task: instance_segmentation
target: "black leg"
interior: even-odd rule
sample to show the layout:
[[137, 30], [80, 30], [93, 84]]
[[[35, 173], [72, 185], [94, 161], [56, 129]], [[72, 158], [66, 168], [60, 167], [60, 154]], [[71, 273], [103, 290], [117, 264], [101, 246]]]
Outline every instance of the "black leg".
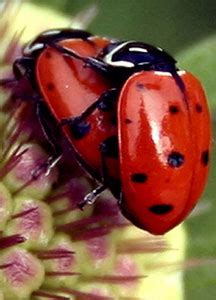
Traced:
[[52, 127], [50, 125], [47, 120], [47, 113], [49, 113], [41, 100], [36, 103], [36, 110], [38, 118], [40, 124], [44, 135], [46, 139], [50, 145], [52, 149], [52, 155], [48, 157], [48, 159], [47, 160], [32, 171], [32, 177], [35, 181], [41, 174], [45, 174], [48, 175], [53, 167], [56, 165], [61, 158], [62, 154], [61, 147], [60, 149], [58, 140], [54, 134]]
[[15, 78], [19, 80], [20, 79], [24, 77], [28, 78], [31, 82], [31, 83], [34, 81], [35, 61], [33, 58], [29, 57], [22, 57], [16, 59], [13, 65], [13, 71]]
[[7, 87], [13, 86], [15, 84], [21, 79], [24, 77], [28, 78], [29, 79], [33, 79], [34, 75], [33, 74], [34, 70], [33, 65], [34, 65], [34, 61], [32, 58], [20, 57], [22, 58], [17, 58], [13, 64], [13, 70], [14, 78], [10, 78], [0, 79], [0, 86]]
[[103, 185], [107, 187], [108, 186], [109, 178], [109, 174], [106, 162], [105, 156], [101, 149], [100, 148], [101, 154], [101, 163], [102, 169], [101, 171], [102, 175], [101, 173], [102, 177], [101, 180], [103, 184]]
[[109, 73], [109, 66], [101, 60], [98, 59], [93, 57], [85, 57], [81, 56], [73, 50], [69, 49], [63, 47], [58, 44], [54, 43], [49, 43], [48, 45], [64, 55], [68, 56], [69, 57], [75, 58], [82, 61], [87, 65], [85, 66], [91, 67], [95, 70], [98, 71], [105, 76]]
[[[111, 136], [105, 140], [100, 144], [101, 159], [102, 171], [102, 180], [103, 184], [108, 187], [110, 191], [116, 199], [119, 199], [121, 191], [121, 181], [119, 176], [117, 176], [113, 177], [109, 172], [110, 170], [106, 161], [106, 158], [108, 158], [116, 161], [116, 166], [118, 166], [119, 162], [119, 153], [118, 136], [116, 135], [112, 135], [114, 136]], [[118, 169], [114, 171], [118, 172]]]
[[65, 125], [69, 126], [72, 134], [75, 139], [80, 139], [84, 137], [89, 131], [90, 129], [90, 124], [85, 120], [97, 109], [104, 111], [109, 111], [113, 109], [114, 104], [116, 101], [118, 94], [118, 90], [114, 88], [102, 93], [102, 95], [80, 115], [76, 117], [72, 117], [66, 118], [61, 120], [60, 124], [61, 126], [65, 126]]
[[[106, 162], [106, 157], [110, 157], [114, 158], [118, 157], [118, 152], [117, 148], [118, 148], [117, 142], [117, 138], [116, 136], [112, 136], [105, 141], [100, 145], [101, 159], [101, 182], [102, 184], [100, 185], [95, 189], [91, 192], [85, 196], [84, 200], [78, 204], [79, 209], [83, 209], [86, 205], [91, 204], [92, 204], [96, 201], [98, 196], [100, 196], [101, 193], [108, 188], [110, 177], [109, 179], [109, 174]], [[114, 146], [115, 150], [112, 150]]]
[[78, 207], [83, 210], [83, 208], [87, 205], [92, 205], [97, 199], [103, 191], [107, 189], [107, 185], [106, 183], [108, 179], [108, 175], [107, 168], [105, 162], [104, 156], [101, 152], [101, 156], [102, 174], [102, 179], [101, 177], [102, 184], [97, 187], [92, 191], [85, 196], [83, 200], [83, 201], [78, 204]]
[[7, 86], [14, 85], [16, 82], [17, 84], [17, 79], [15, 78], [3, 78], [1, 79], [0, 80], [0, 86], [5, 87], [9, 87]]
[[93, 191], [89, 193], [84, 197], [83, 201], [81, 201], [78, 205], [78, 209], [79, 207], [82, 211], [86, 205], [92, 205], [96, 200], [99, 195], [100, 197], [100, 195], [107, 187], [103, 185], [99, 185], [98, 187], [93, 190]]

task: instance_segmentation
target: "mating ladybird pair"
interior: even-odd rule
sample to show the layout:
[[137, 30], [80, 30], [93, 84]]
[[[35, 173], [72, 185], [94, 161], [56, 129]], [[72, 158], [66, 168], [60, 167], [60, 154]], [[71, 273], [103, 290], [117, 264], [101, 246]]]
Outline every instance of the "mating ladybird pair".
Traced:
[[200, 83], [193, 75], [176, 67], [176, 61], [163, 50], [141, 42], [112, 40], [95, 36], [80, 30], [62, 29], [44, 32], [24, 48], [22, 57], [14, 62], [14, 74], [17, 81], [24, 77], [29, 81], [39, 97], [36, 97], [37, 114], [43, 130], [49, 141], [54, 147], [53, 155], [47, 163], [47, 169], [51, 168], [58, 160], [61, 154], [57, 139], [49, 134], [50, 130], [47, 120], [48, 116], [43, 108], [46, 107], [62, 128], [62, 132], [68, 139], [80, 163], [100, 184], [94, 191], [86, 196], [81, 206], [91, 202], [107, 187], [118, 200], [119, 207], [125, 216], [137, 226], [154, 234], [163, 234], [181, 222], [192, 209], [203, 191], [207, 179], [211, 133], [210, 117], [204, 92]]

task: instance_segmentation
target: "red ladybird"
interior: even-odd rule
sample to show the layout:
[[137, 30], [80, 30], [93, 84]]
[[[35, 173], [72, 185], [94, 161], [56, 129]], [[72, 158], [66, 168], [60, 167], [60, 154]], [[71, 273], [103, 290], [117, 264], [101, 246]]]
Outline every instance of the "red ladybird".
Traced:
[[184, 220], [198, 200], [204, 188], [207, 179], [211, 141], [211, 129], [209, 112], [204, 92], [198, 80], [190, 73], [180, 70], [178, 74], [184, 84], [184, 94], [179, 88], [170, 73], [149, 71], [137, 73], [130, 77], [123, 86], [118, 102], [118, 130], [120, 161], [120, 175], [122, 186], [122, 194], [119, 204], [124, 214], [137, 226], [154, 234], [163, 234]]
[[39, 120], [47, 137], [54, 148], [54, 154], [46, 164], [46, 168], [51, 168], [59, 158], [58, 140], [48, 134], [50, 130], [47, 126], [47, 116], [42, 114], [41, 105], [47, 107], [59, 125], [63, 126], [63, 130], [83, 167], [102, 184], [85, 198], [81, 206], [92, 202], [96, 196], [106, 188], [110, 189], [113, 194], [119, 201], [119, 205], [124, 215], [139, 227], [155, 234], [163, 234], [181, 222], [193, 208], [205, 185], [208, 169], [209, 152], [211, 140], [210, 120], [205, 95], [199, 82], [189, 73], [177, 69], [175, 60], [163, 50], [141, 42], [125, 41], [121, 42], [95, 37], [84, 31], [64, 30], [49, 31], [42, 34], [26, 47], [23, 52], [23, 57], [14, 62], [14, 73], [16, 78], [26, 77], [41, 97], [37, 104]]
[[[181, 89], [170, 72], [143, 71], [133, 74], [124, 84], [118, 102], [118, 135], [115, 128], [110, 121], [110, 114], [104, 113], [97, 109], [85, 119], [91, 126], [91, 130], [80, 139], [74, 138], [67, 126], [65, 131], [74, 148], [87, 164], [93, 168], [92, 175], [102, 173], [100, 146], [104, 140], [110, 137], [114, 140], [112, 145], [114, 153], [118, 152], [120, 157], [120, 175], [118, 171], [118, 161], [110, 159], [105, 161], [107, 176], [105, 183], [119, 200], [119, 204], [125, 216], [139, 227], [155, 234], [163, 234], [184, 220], [197, 201], [204, 187], [208, 170], [208, 159], [211, 139], [209, 114], [204, 93], [200, 84], [191, 74], [178, 70], [177, 75], [185, 89]], [[48, 48], [40, 57], [38, 61], [37, 76], [42, 94], [59, 121], [63, 118], [69, 118], [80, 115], [83, 111], [109, 87], [104, 84], [101, 76], [96, 73], [92, 68], [83, 69], [83, 65], [80, 61], [70, 57], [66, 62], [64, 57], [53, 49]], [[80, 51], [80, 44], [84, 52], [85, 42], [63, 41], [61, 45], [81, 55], [91, 55], [90, 51], [85, 53]], [[90, 97], [91, 93], [81, 85], [81, 76], [86, 76], [85, 86], [89, 88], [91, 83], [89, 79], [93, 75], [94, 81], [92, 87], [100, 90], [88, 101], [86, 97]], [[55, 89], [45, 89], [52, 80], [56, 82]], [[73, 103], [65, 100], [70, 98], [70, 94], [79, 101]], [[61, 115], [58, 107], [58, 103], [64, 103]], [[75, 75], [67, 74], [67, 69], [71, 72], [76, 70]], [[90, 202], [95, 195], [93, 192], [90, 196]], [[100, 120], [104, 128], [99, 128]], [[47, 75], [46, 66], [50, 73]], [[56, 78], [52, 78], [54, 73]]]
[[[103, 110], [93, 106], [92, 112], [83, 120], [73, 125], [72, 121], [84, 113], [96, 101], [110, 89], [109, 83], [105, 80], [95, 71], [91, 68], [86, 68], [81, 61], [71, 57], [66, 57], [51, 47], [47, 47], [40, 55], [37, 60], [36, 73], [37, 82], [40, 92], [49, 108], [59, 123], [65, 123], [63, 130], [75, 151], [78, 159], [87, 171], [97, 179], [101, 181], [102, 173], [100, 145], [107, 142], [111, 137], [117, 133], [116, 125], [113, 121], [116, 110]], [[107, 44], [109, 40], [93, 37], [87, 41], [79, 39], [69, 39], [61, 41], [59, 44], [63, 47], [70, 49], [83, 56], [92, 56], [97, 54], [101, 47]], [[117, 169], [118, 163], [111, 155], [106, 158], [106, 164], [110, 166], [109, 176], [117, 177]]]
[[[55, 134], [50, 135], [50, 131], [55, 132], [55, 128], [49, 128], [48, 123], [50, 117], [47, 113], [46, 108], [44, 114], [44, 106], [47, 107], [57, 122], [57, 127], [61, 124], [63, 132], [67, 137], [75, 153], [78, 160], [85, 169], [95, 178], [99, 181], [103, 182], [103, 165], [109, 166], [109, 182], [119, 179], [118, 162], [112, 153], [107, 153], [112, 145], [112, 138], [117, 132], [115, 120], [116, 111], [115, 96], [108, 81], [92, 68], [87, 68], [83, 62], [74, 57], [63, 54], [55, 48], [58, 46], [71, 51], [84, 57], [90, 57], [97, 56], [102, 50], [106, 46], [110, 43], [109, 39], [93, 36], [85, 31], [69, 29], [62, 29], [60, 30], [51, 30], [41, 34], [24, 48], [22, 57], [17, 59], [14, 64], [14, 74], [17, 79], [24, 77], [28, 79], [40, 98], [35, 100], [39, 119], [44, 132], [53, 149], [53, 154], [47, 162], [33, 173], [39, 174], [41, 170], [50, 170], [60, 158], [61, 152]], [[97, 189], [97, 193], [103, 191], [106, 187], [102, 185]], [[106, 157], [102, 159], [102, 152], [106, 152]], [[100, 99], [100, 105], [95, 105], [96, 101]], [[81, 116], [87, 112], [87, 116]], [[104, 102], [109, 101], [108, 105]]]

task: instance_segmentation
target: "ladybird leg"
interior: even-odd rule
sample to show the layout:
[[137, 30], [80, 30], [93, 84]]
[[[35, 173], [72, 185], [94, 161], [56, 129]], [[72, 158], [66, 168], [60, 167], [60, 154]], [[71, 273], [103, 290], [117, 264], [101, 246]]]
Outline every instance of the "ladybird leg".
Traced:
[[50, 145], [52, 149], [52, 153], [54, 153], [50, 156], [49, 156], [47, 160], [32, 171], [32, 177], [35, 181], [41, 174], [49, 175], [50, 172], [53, 167], [58, 163], [62, 156], [62, 152], [60, 147], [58, 146], [58, 142], [56, 138], [50, 125], [47, 121], [47, 112], [45, 107], [42, 101], [38, 101], [36, 104], [36, 111], [41, 128], [46, 139]]
[[12, 85], [16, 83], [17, 83], [17, 79], [15, 78], [3, 78], [1, 79], [0, 80], [0, 86], [5, 87]]
[[113, 106], [116, 101], [119, 92], [118, 89], [114, 88], [107, 91], [105, 92], [93, 103], [83, 112], [78, 116], [77, 117], [65, 118], [60, 121], [60, 125], [63, 126], [68, 125], [70, 128], [72, 134], [73, 134], [74, 138], [79, 139], [89, 132], [90, 128], [90, 124], [85, 120], [97, 109], [104, 111], [109, 111], [113, 109]]
[[84, 197], [84, 200], [78, 204], [79, 209], [83, 209], [86, 205], [91, 204], [92, 204], [96, 201], [98, 196], [109, 186], [109, 175], [107, 166], [106, 161], [106, 157], [118, 158], [118, 141], [117, 136], [111, 136], [103, 142], [102, 142], [100, 146], [101, 160], [101, 164], [102, 168], [101, 173], [101, 179], [102, 185], [100, 185], [95, 189]]
[[84, 197], [83, 201], [81, 201], [78, 205], [78, 206], [82, 211], [86, 205], [92, 205], [97, 199], [103, 191], [107, 189], [107, 187], [106, 183], [108, 180], [108, 176], [107, 167], [105, 162], [105, 158], [101, 151], [101, 156], [102, 174], [102, 185], [100, 185], [93, 190], [93, 191], [89, 193]]
[[87, 65], [85, 66], [91, 67], [95, 70], [105, 75], [107, 75], [108, 72], [109, 74], [109, 66], [101, 60], [98, 59], [93, 57], [85, 57], [81, 56], [74, 51], [70, 49], [70, 50], [61, 46], [58, 44], [53, 43], [49, 43], [48, 45], [64, 55], [81, 60]]
[[[17, 81], [24, 77], [30, 78], [31, 69], [32, 71], [33, 59], [31, 58], [19, 58], [17, 59], [16, 59], [13, 65], [13, 73], [15, 77], [13, 78], [6, 78], [0, 79], [0, 86], [6, 87], [10, 87], [12, 84], [12, 86], [17, 83]], [[32, 77], [32, 74], [31, 75]]]
[[110, 180], [110, 176], [108, 170], [109, 170], [107, 166], [106, 159], [107, 158], [115, 159], [118, 160], [119, 156], [118, 142], [118, 138], [117, 135], [114, 135], [109, 137], [101, 143], [99, 148], [101, 157], [102, 175], [102, 180], [103, 185], [108, 186], [109, 186]]
[[[117, 88], [113, 88], [101, 94], [99, 98], [94, 102], [83, 112], [82, 112], [80, 116], [76, 117], [75, 118], [81, 118], [79, 119], [84, 120], [88, 117], [97, 109], [101, 110], [102, 111], [109, 111], [113, 109], [113, 106], [116, 101], [119, 92]], [[69, 125], [70, 123], [74, 118], [65, 118], [60, 121], [61, 125]]]
[[[109, 159], [116, 160], [116, 165], [118, 165], [119, 157], [119, 148], [118, 143], [119, 143], [117, 134], [109, 137], [100, 144], [101, 161], [102, 171], [102, 176], [101, 174], [102, 179], [102, 183], [106, 186], [107, 186], [114, 196], [114, 197], [118, 199], [120, 194], [121, 188], [121, 184], [120, 179], [115, 178], [110, 175], [109, 170], [109, 163], [107, 162], [107, 158]], [[115, 171], [118, 172], [118, 170]]]
[[86, 205], [92, 205], [97, 199], [103, 191], [107, 189], [108, 185], [107, 185], [109, 178], [108, 169], [105, 160], [105, 155], [104, 155], [101, 150], [101, 157], [102, 173], [101, 182], [102, 180], [102, 185], [100, 185], [93, 190], [93, 191], [89, 193], [84, 197], [83, 201], [78, 204], [78, 206], [82, 211]]
[[108, 168], [107, 167], [105, 154], [103, 153], [101, 148], [103, 147], [100, 147], [101, 157], [101, 167], [102, 165], [101, 174], [102, 172], [101, 176], [101, 180], [104, 186], [108, 186], [109, 176]]
[[88, 193], [84, 198], [83, 201], [81, 201], [78, 205], [78, 206], [82, 211], [83, 209], [86, 205], [92, 205], [97, 199], [104, 190], [108, 188], [107, 187], [103, 185], [99, 185], [99, 186], [95, 188], [92, 192]]
[[18, 80], [24, 77], [31, 79], [32, 79], [34, 75], [33, 76], [34, 64], [35, 62], [33, 58], [27, 57], [24, 57], [16, 59], [13, 65], [13, 72], [15, 76], [16, 79]]

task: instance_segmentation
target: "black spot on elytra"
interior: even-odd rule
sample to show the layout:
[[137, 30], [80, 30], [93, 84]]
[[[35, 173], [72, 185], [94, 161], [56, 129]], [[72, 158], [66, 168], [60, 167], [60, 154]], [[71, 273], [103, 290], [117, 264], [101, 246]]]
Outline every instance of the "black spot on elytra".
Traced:
[[181, 166], [184, 162], [184, 157], [181, 153], [177, 152], [171, 152], [168, 156], [168, 157], [167, 161], [169, 166], [175, 168], [177, 168]]
[[169, 178], [171, 177], [165, 179], [166, 184], [167, 183], [170, 183], [171, 179]]
[[131, 176], [131, 181], [138, 183], [143, 183], [147, 181], [148, 177], [145, 173], [133, 173]]
[[201, 113], [203, 109], [201, 105], [201, 104], [198, 103], [195, 105], [195, 109], [197, 113]]
[[206, 150], [202, 152], [201, 156], [201, 160], [204, 166], [207, 166], [209, 161], [209, 152], [210, 151]]
[[132, 122], [133, 121], [127, 118], [125, 120], [125, 124], [131, 124]]
[[53, 83], [49, 82], [48, 84], [47, 82], [47, 90], [49, 91], [53, 91], [54, 89], [55, 88]]
[[178, 106], [174, 105], [170, 105], [169, 110], [170, 113], [173, 114], [177, 114], [180, 110]]
[[45, 57], [48, 59], [50, 59], [52, 56], [50, 52], [48, 50], [45, 54]]
[[136, 88], [139, 90], [144, 90], [145, 88], [145, 86], [141, 83], [137, 82], [136, 84]]
[[155, 214], [160, 215], [166, 214], [173, 210], [173, 206], [169, 204], [157, 204], [159, 205], [154, 205], [149, 208], [149, 212], [150, 211]]
[[107, 157], [114, 158], [116, 158], [117, 159], [119, 154], [118, 143], [118, 137], [116, 136], [112, 136], [104, 140], [100, 145], [100, 150], [103, 155]]

